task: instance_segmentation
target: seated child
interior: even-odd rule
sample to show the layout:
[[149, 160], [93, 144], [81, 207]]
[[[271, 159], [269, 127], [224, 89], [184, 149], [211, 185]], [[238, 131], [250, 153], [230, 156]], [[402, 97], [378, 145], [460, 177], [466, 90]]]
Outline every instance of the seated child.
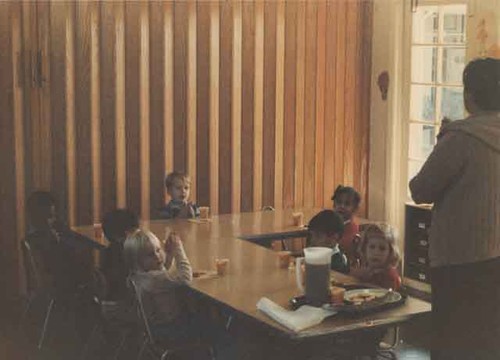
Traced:
[[314, 216], [310, 221], [308, 227], [309, 233], [307, 241], [307, 247], [314, 246], [329, 247], [333, 249], [333, 254], [331, 260], [331, 269], [337, 271], [344, 273], [349, 273], [349, 266], [347, 258], [339, 248], [338, 242], [341, 237], [344, 230], [344, 223], [341, 215], [331, 210], [323, 210]]
[[353, 264], [357, 262], [357, 248], [356, 239], [359, 232], [359, 226], [355, 218], [355, 214], [359, 207], [361, 199], [360, 195], [354, 188], [346, 186], [339, 185], [335, 190], [332, 197], [334, 210], [342, 215], [344, 222], [344, 232], [339, 242], [340, 249], [345, 253], [348, 258], [350, 263]]
[[361, 259], [361, 263], [360, 267], [351, 269], [351, 274], [363, 281], [375, 284], [388, 289], [398, 290], [401, 285], [401, 279], [397, 270], [397, 266], [400, 258], [398, 249], [395, 240], [393, 229], [388, 224], [370, 224], [367, 228], [362, 237], [360, 247]]
[[89, 284], [92, 279], [92, 249], [103, 247], [91, 240], [72, 231], [57, 220], [56, 201], [50, 193], [45, 191], [36, 191], [30, 195], [27, 201], [28, 231], [25, 241], [29, 244], [37, 265], [41, 272], [39, 279], [47, 286], [55, 291], [55, 295], [65, 297], [74, 295], [79, 288]]
[[126, 279], [128, 275], [128, 270], [123, 258], [123, 244], [127, 236], [131, 234], [139, 228], [139, 220], [136, 214], [132, 211], [128, 209], [117, 209], [106, 213], [102, 221], [102, 227], [104, 235], [110, 243], [109, 247], [102, 252], [100, 268], [105, 279], [105, 293], [104, 298], [109, 301], [116, 301], [127, 298], [128, 292], [126, 284]]
[[188, 284], [192, 279], [192, 269], [180, 239], [174, 232], [170, 235], [163, 246], [157, 237], [149, 231], [138, 230], [126, 238], [124, 245], [124, 259], [130, 271], [130, 277], [135, 283], [142, 297], [146, 314], [152, 329], [154, 336], [176, 340], [183, 340], [187, 337], [191, 337], [193, 329], [189, 324], [189, 318], [183, 308], [182, 285]]
[[160, 217], [165, 219], [184, 218], [193, 218], [199, 216], [199, 207], [195, 204], [189, 201], [190, 189], [191, 182], [188, 176], [179, 172], [173, 172], [168, 174], [165, 180], [165, 184], [167, 191], [171, 198], [171, 200], [165, 207], [160, 210]]

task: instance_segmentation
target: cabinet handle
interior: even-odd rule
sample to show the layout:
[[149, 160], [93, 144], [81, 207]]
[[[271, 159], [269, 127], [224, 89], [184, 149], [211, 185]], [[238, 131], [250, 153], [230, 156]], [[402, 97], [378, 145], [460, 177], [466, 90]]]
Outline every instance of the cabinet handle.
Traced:
[[426, 229], [426, 224], [422, 222], [419, 222], [418, 224], [418, 228], [421, 229]]
[[421, 246], [426, 246], [428, 245], [428, 241], [424, 240], [420, 240], [419, 243]]
[[419, 279], [422, 280], [426, 280], [426, 275], [421, 273], [419, 273], [418, 276]]
[[419, 257], [418, 260], [418, 262], [422, 264], [426, 264], [426, 259], [422, 257]]

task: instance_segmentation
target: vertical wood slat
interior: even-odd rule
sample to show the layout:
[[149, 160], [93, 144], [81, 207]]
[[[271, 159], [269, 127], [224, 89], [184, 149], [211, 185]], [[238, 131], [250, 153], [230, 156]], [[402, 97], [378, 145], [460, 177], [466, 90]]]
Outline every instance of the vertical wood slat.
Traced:
[[306, 6], [305, 52], [304, 107], [304, 158], [303, 163], [304, 175], [303, 173], [304, 198], [303, 205], [310, 208], [314, 206], [315, 192], [316, 185], [315, 180], [315, 172], [316, 164], [315, 160], [316, 112], [316, 84], [317, 42], [317, 2], [308, 2]]
[[90, 92], [91, 122], [91, 156], [92, 178], [93, 222], [96, 223], [100, 222], [101, 214], [101, 157], [100, 146], [101, 142], [100, 123], [101, 116], [100, 109], [101, 96], [100, 91], [100, 8], [98, 3], [92, 3], [90, 10], [90, 27], [91, 35], [90, 54], [91, 88]]
[[296, 110], [295, 117], [295, 189], [295, 198], [294, 205], [297, 207], [302, 207], [304, 203], [304, 122], [305, 90], [305, 71], [306, 51], [305, 47], [306, 19], [306, 2], [299, 2], [297, 12], [297, 64], [295, 76], [296, 76], [296, 93], [295, 106]]
[[285, 38], [285, 73], [284, 96], [285, 109], [284, 110], [284, 135], [283, 158], [283, 194], [284, 192], [283, 203], [284, 207], [289, 208], [294, 206], [295, 198], [295, 147], [296, 139], [295, 128], [296, 108], [295, 104], [296, 98], [296, 93], [297, 79], [295, 75], [297, 60], [297, 43], [296, 39], [297, 31], [297, 3], [293, 2], [286, 3]]
[[264, 31], [263, 64], [263, 114], [262, 137], [262, 177], [260, 181], [262, 189], [262, 205], [267, 206], [274, 206], [275, 157], [276, 107], [276, 59], [277, 3], [273, 2], [265, 2], [264, 7]]
[[337, 58], [336, 65], [336, 71], [337, 75], [336, 80], [335, 107], [335, 143], [334, 162], [335, 166], [334, 177], [334, 186], [344, 182], [344, 135], [345, 100], [345, 76], [346, 60], [345, 56], [346, 38], [346, 0], [338, 1], [337, 8], [337, 31], [336, 54]]
[[210, 98], [210, 108], [209, 131], [210, 135], [209, 140], [210, 166], [210, 205], [212, 214], [219, 214], [219, 73], [220, 51], [220, 16], [219, 3], [212, 2], [210, 8]]
[[65, 42], [66, 56], [65, 55], [66, 62], [65, 66], [66, 70], [66, 89], [65, 93], [66, 109], [66, 139], [68, 188], [68, 221], [70, 226], [74, 226], [77, 222], [76, 213], [77, 200], [76, 189], [76, 147], [75, 140], [76, 136], [75, 111], [75, 55], [74, 22], [74, 8], [73, 4], [66, 4]]
[[100, 43], [101, 45], [99, 50], [100, 58], [100, 69], [99, 73], [100, 81], [100, 118], [102, 119], [100, 128], [101, 142], [100, 156], [101, 190], [101, 210], [103, 214], [107, 213], [117, 206], [117, 190], [116, 151], [117, 137], [115, 132], [116, 124], [116, 61], [115, 57], [116, 41], [115, 26], [116, 28], [115, 15], [117, 4], [110, 2], [102, 2], [100, 10]]
[[210, 106], [211, 108], [210, 100], [211, 92], [210, 85], [211, 67], [210, 48], [211, 36], [210, 32], [211, 12], [211, 3], [207, 2], [197, 2], [197, 34], [196, 38], [197, 46], [197, 68], [196, 72], [197, 86], [197, 94], [196, 99], [197, 105], [197, 133], [196, 140], [197, 144], [196, 148], [197, 158], [197, 191], [198, 195], [196, 201], [199, 205], [208, 206], [210, 205], [211, 176], [210, 172], [212, 169], [210, 147], [211, 138], [210, 129]]
[[254, 63], [255, 68], [254, 79], [254, 130], [253, 134], [254, 138], [253, 155], [253, 210], [260, 210], [262, 207], [262, 168], [263, 154], [262, 150], [263, 144], [263, 105], [264, 79], [264, 2], [255, 2], [255, 41], [254, 54], [255, 58]]
[[126, 119], [125, 80], [126, 69], [125, 62], [125, 6], [124, 2], [119, 2], [116, 9], [115, 28], [115, 83], [115, 114], [116, 118], [115, 120], [116, 126], [115, 131], [116, 135], [116, 172], [117, 194], [117, 207], [122, 208], [127, 207], [127, 177], [126, 148]]
[[[355, 150], [354, 146], [355, 136], [355, 108], [357, 104], [355, 96], [356, 92], [356, 74], [358, 70], [356, 66], [357, 62], [354, 60], [346, 62], [345, 77], [345, 105], [344, 128], [344, 183], [354, 186], [354, 154]], [[357, 2], [347, 2], [346, 19], [347, 23], [346, 28], [346, 59], [356, 59], [357, 35]]]
[[283, 162], [284, 126], [284, 111], [285, 59], [285, 2], [277, 2], [277, 8], [276, 31], [276, 89], [275, 122], [275, 158], [274, 201], [274, 206], [279, 209], [283, 207], [283, 178], [284, 166]]
[[232, 152], [231, 163], [232, 192], [231, 201], [231, 212], [236, 213], [241, 212], [241, 146], [242, 96], [242, 38], [243, 34], [242, 27], [242, 5], [240, 1], [233, 4], [233, 36], [232, 59], [232, 92], [231, 96], [232, 110], [231, 132], [232, 130], [231, 145]]
[[[165, 166], [165, 174], [173, 171], [174, 167], [174, 89], [174, 38], [173, 40], [174, 32], [173, 5], [170, 1], [163, 4], [164, 18], [164, 25], [163, 29], [164, 33], [164, 74], [165, 78], [164, 83], [164, 116]], [[164, 200], [167, 201], [168, 196], [165, 190], [164, 195]]]
[[51, 144], [52, 136], [51, 129], [52, 125], [51, 106], [51, 93], [48, 84], [50, 77], [50, 61], [47, 61], [47, 55], [50, 51], [50, 4], [47, 2], [41, 2], [37, 4], [38, 49], [35, 56], [36, 62], [36, 67], [40, 70], [37, 76], [38, 80], [39, 113], [38, 124], [38, 132], [36, 137], [34, 150], [38, 153], [39, 168], [37, 182], [39, 187], [43, 189], [50, 189], [52, 173], [52, 159]]
[[187, 170], [191, 178], [191, 197], [195, 200], [197, 196], [196, 191], [197, 188], [196, 183], [196, 135], [197, 137], [196, 122], [197, 111], [196, 104], [196, 60], [197, 56], [196, 51], [196, 2], [188, 2], [187, 7], [188, 15], [187, 44], [187, 112], [187, 139], [186, 143], [187, 149]]
[[326, 30], [327, 2], [319, 2], [317, 12], [317, 59], [316, 66], [317, 70], [316, 75], [316, 122], [315, 145], [315, 174], [314, 178], [315, 186], [314, 207], [323, 207], [324, 191], [324, 183], [325, 151], [325, 82], [326, 84], [325, 74], [326, 70], [325, 66], [326, 60], [325, 56], [326, 48]]
[[139, 24], [140, 26], [140, 77], [139, 81], [140, 85], [140, 156], [141, 186], [141, 218], [144, 220], [150, 220], [150, 154], [149, 150], [150, 140], [150, 91], [150, 51], [149, 46], [150, 42], [149, 21], [150, 23], [148, 2], [141, 3]]
[[165, 188], [164, 184], [165, 162], [165, 149], [166, 145], [165, 140], [164, 104], [165, 78], [165, 64], [164, 57], [165, 53], [164, 22], [164, 3], [160, 2], [149, 2], [149, 56], [150, 60], [149, 81], [150, 107], [150, 118], [149, 131], [150, 141], [148, 147], [150, 168], [149, 185], [149, 198], [150, 218], [158, 218], [159, 210], [165, 205]]
[[219, 214], [231, 213], [232, 201], [232, 166], [232, 159], [234, 154], [232, 154], [232, 120], [231, 116], [232, 112], [232, 58], [233, 44], [232, 44], [233, 30], [232, 3], [225, 2], [220, 5], [220, 46], [219, 79], [219, 169], [218, 173], [219, 179]]
[[325, 99], [328, 99], [325, 104], [325, 119], [324, 132], [325, 136], [324, 153], [324, 187], [323, 206], [327, 207], [331, 207], [331, 196], [333, 193], [335, 178], [335, 143], [336, 133], [335, 124], [336, 92], [336, 78], [337, 74], [336, 69], [337, 24], [337, 2], [327, 2], [326, 37], [326, 55], [325, 84]]

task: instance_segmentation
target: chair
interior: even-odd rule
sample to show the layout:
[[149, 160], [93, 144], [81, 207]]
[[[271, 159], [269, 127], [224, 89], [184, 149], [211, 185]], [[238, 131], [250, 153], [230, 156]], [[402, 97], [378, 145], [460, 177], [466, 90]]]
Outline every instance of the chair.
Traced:
[[25, 239], [21, 242], [23, 258], [25, 266], [28, 295], [27, 303], [21, 317], [18, 327], [18, 331], [20, 331], [27, 316], [33, 304], [36, 299], [44, 296], [48, 297], [49, 302], [46, 309], [42, 327], [37, 343], [37, 349], [42, 350], [45, 340], [48, 326], [55, 303], [55, 297], [52, 295], [50, 290], [43, 285], [41, 278], [41, 273], [38, 268], [36, 260], [29, 243]]
[[[194, 343], [171, 347], [161, 343], [154, 338], [144, 307], [141, 292], [134, 280], [129, 277], [128, 280], [129, 285], [134, 294], [136, 301], [138, 316], [143, 329], [143, 334], [144, 338], [137, 360], [141, 360], [145, 351], [155, 358], [161, 360], [165, 360], [176, 352], [182, 351], [194, 347], [206, 346], [208, 345], [201, 343]], [[212, 346], [207, 346], [212, 360], [214, 360], [214, 350]]]

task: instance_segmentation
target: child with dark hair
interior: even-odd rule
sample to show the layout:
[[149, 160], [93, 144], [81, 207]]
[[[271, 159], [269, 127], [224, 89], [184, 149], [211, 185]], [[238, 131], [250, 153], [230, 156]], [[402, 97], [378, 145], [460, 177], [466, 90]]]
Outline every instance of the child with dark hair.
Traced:
[[107, 213], [102, 220], [103, 233], [110, 243], [109, 247], [103, 251], [100, 267], [106, 282], [106, 291], [105, 298], [108, 300], [119, 300], [125, 298], [128, 292], [126, 284], [126, 279], [128, 275], [128, 271], [123, 259], [123, 244], [127, 236], [131, 234], [139, 228], [139, 220], [136, 214], [132, 211], [128, 209], [117, 209]]
[[160, 211], [160, 217], [165, 219], [184, 218], [193, 218], [199, 216], [199, 207], [189, 200], [191, 181], [188, 175], [175, 171], [169, 174], [168, 174], [165, 180], [165, 184], [167, 191], [171, 198], [170, 202], [162, 209]]
[[85, 237], [74, 232], [57, 219], [56, 202], [52, 194], [46, 191], [34, 191], [27, 200], [28, 230], [25, 240], [30, 246], [40, 269], [42, 281], [54, 290], [58, 296], [71, 296], [80, 286], [90, 283], [92, 271], [91, 249], [102, 249], [102, 246]]
[[344, 221], [344, 231], [339, 243], [340, 248], [347, 256], [350, 263], [355, 263], [357, 259], [356, 241], [359, 231], [359, 226], [355, 217], [355, 215], [359, 207], [361, 200], [360, 194], [353, 188], [348, 186], [339, 185], [335, 190], [331, 198], [333, 201], [333, 206], [334, 210], [341, 214]]
[[331, 210], [323, 210], [314, 216], [310, 221], [308, 225], [308, 231], [307, 246], [329, 247], [333, 249], [333, 254], [331, 260], [331, 269], [340, 272], [345, 273], [349, 273], [349, 266], [347, 258], [339, 248], [338, 242], [341, 237], [344, 230], [344, 222], [341, 215]]

